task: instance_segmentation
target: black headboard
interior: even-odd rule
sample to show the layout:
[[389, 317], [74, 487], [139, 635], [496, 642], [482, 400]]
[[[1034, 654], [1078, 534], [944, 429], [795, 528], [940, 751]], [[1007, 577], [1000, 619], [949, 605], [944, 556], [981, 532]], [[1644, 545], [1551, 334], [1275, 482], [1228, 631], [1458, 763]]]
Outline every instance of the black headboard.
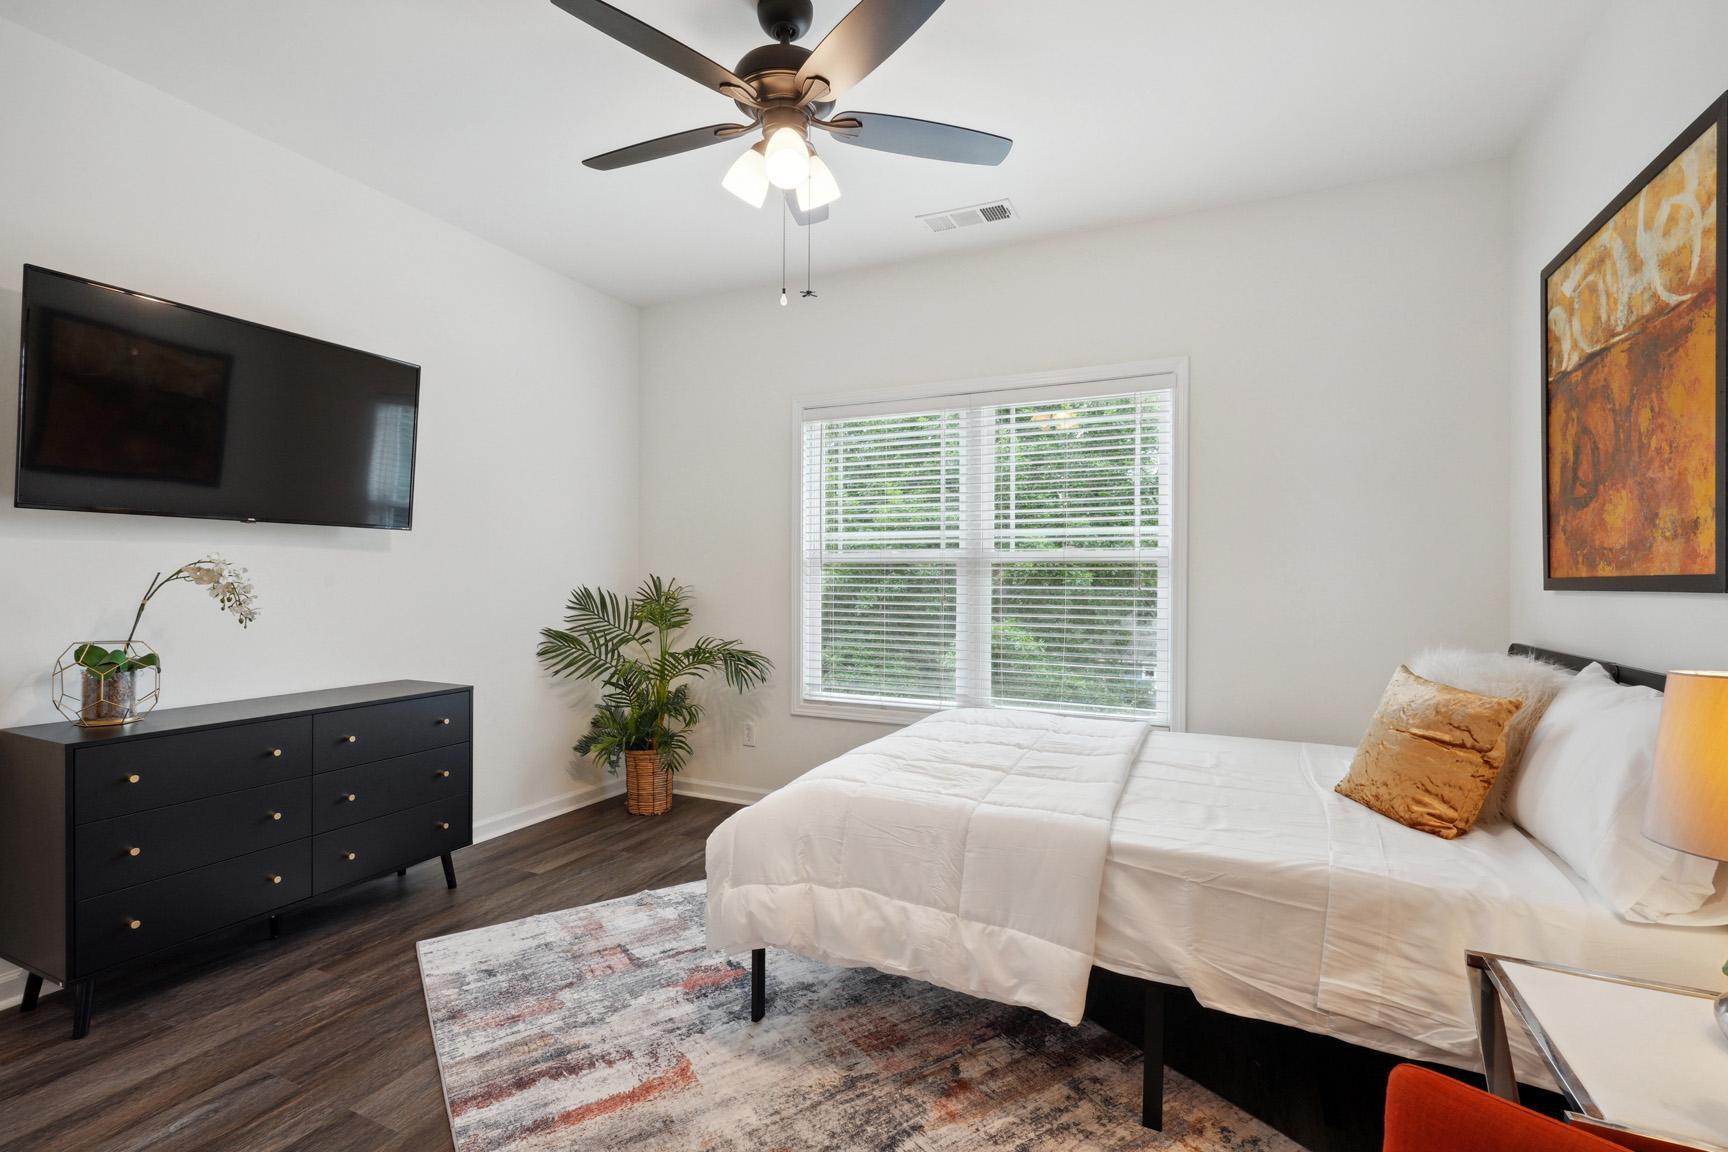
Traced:
[[1524, 656], [1579, 670], [1591, 663], [1599, 663], [1617, 683], [1650, 687], [1660, 691], [1665, 689], [1665, 674], [1608, 661], [1574, 655], [1523, 644], [1513, 643], [1509, 648], [1509, 653], [1516, 656]]

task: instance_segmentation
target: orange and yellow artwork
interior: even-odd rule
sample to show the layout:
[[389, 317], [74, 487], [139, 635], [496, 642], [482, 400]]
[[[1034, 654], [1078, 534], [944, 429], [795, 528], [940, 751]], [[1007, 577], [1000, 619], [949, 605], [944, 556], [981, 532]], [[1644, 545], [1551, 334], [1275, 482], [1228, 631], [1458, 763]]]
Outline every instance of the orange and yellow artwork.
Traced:
[[1664, 577], [1679, 587], [1701, 588], [1719, 573], [1721, 430], [1717, 427], [1720, 366], [1718, 234], [1719, 124], [1713, 121], [1640, 187], [1599, 228], [1576, 244], [1545, 276], [1547, 573], [1550, 586], [1585, 587], [1630, 579], [1634, 587], [1662, 587]]

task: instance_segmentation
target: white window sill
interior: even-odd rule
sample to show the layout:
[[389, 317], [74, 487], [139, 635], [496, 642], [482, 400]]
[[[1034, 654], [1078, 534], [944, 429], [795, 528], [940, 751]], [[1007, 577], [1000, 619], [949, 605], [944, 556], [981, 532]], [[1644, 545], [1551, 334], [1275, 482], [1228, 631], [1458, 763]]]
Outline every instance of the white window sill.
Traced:
[[799, 699], [792, 706], [791, 713], [796, 716], [881, 724], [899, 727], [907, 725], [944, 709], [937, 707], [921, 707], [905, 705], [875, 704], [859, 702]]
[[[793, 716], [871, 723], [902, 727], [939, 712], [963, 705], [925, 707], [887, 704], [877, 705], [861, 701], [853, 702], [802, 698], [794, 702], [790, 712]], [[1092, 719], [1114, 719], [1138, 722], [1139, 716], [1114, 716], [1102, 713], [1053, 709], [1023, 709], [1056, 715]], [[1171, 724], [1152, 723], [1152, 729], [1159, 731], [1179, 731], [1183, 730]]]

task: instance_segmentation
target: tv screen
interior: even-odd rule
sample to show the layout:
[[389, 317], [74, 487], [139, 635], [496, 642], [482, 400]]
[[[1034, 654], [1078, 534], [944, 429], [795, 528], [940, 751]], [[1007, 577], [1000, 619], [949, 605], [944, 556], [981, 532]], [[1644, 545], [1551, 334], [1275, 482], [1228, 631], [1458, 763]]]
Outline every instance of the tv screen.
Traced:
[[420, 368], [414, 365], [29, 265], [24, 270], [16, 507], [399, 529], [411, 527]]

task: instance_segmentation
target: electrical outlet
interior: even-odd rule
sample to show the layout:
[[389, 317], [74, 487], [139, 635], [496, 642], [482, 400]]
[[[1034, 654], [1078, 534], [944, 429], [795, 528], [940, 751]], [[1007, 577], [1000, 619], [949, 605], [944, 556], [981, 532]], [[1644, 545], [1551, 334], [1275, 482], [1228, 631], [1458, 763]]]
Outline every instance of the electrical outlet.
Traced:
[[743, 726], [743, 746], [748, 747], [756, 747], [756, 730], [754, 722], [746, 722]]

